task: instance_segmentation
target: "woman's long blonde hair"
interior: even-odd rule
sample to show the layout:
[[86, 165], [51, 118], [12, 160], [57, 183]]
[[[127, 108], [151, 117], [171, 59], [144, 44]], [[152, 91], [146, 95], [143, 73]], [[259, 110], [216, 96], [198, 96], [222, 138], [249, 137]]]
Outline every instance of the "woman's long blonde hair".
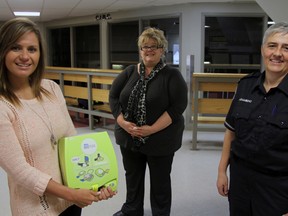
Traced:
[[37, 99], [42, 100], [41, 93], [46, 95], [50, 95], [48, 91], [41, 87], [41, 81], [43, 77], [44, 73], [45, 65], [45, 51], [42, 37], [39, 29], [37, 25], [32, 21], [27, 18], [15, 18], [8, 21], [1, 26], [0, 31], [0, 95], [10, 102], [15, 105], [21, 106], [21, 103], [17, 96], [13, 93], [11, 84], [8, 78], [8, 70], [5, 63], [5, 58], [7, 54], [19, 39], [22, 36], [26, 33], [31, 32], [35, 33], [39, 43], [40, 53], [39, 62], [34, 72], [29, 76], [29, 82], [33, 92]]

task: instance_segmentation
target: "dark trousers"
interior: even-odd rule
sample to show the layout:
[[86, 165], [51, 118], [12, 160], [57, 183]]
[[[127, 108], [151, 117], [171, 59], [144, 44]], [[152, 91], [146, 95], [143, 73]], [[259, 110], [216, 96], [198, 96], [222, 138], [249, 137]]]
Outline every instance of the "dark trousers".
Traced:
[[125, 171], [127, 193], [126, 197], [126, 201], [123, 205], [121, 211], [131, 216], [143, 216], [144, 193], [145, 189], [145, 179], [146, 165], [148, 164], [149, 169], [150, 173], [150, 198], [152, 213], [153, 216], [169, 216], [171, 208], [171, 180], [170, 176], [174, 154], [166, 156], [148, 156], [141, 153], [132, 151], [128, 149], [121, 147], [121, 151], [123, 159], [123, 163]]
[[82, 209], [79, 207], [75, 205], [73, 205], [69, 207], [60, 214], [59, 216], [81, 216]]
[[281, 216], [286, 213], [288, 213], [288, 176], [275, 176], [262, 173], [248, 166], [242, 161], [233, 157], [232, 156], [230, 163], [230, 186], [228, 195], [230, 208], [230, 216]]

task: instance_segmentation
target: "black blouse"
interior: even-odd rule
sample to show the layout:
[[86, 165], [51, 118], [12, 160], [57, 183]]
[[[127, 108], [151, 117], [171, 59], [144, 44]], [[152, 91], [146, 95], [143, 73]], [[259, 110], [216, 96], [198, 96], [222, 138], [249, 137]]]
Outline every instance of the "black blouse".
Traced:
[[[187, 104], [187, 85], [180, 72], [175, 68], [166, 65], [148, 84], [146, 95], [146, 121], [147, 125], [151, 125], [166, 111], [167, 111], [172, 120], [172, 124], [166, 128], [154, 134], [150, 135], [145, 145], [140, 148], [140, 152], [151, 155], [166, 155], [174, 152], [181, 147], [184, 127], [184, 119], [182, 115], [186, 108]], [[130, 94], [137, 81], [140, 77], [138, 73], [136, 65], [130, 65], [117, 76], [112, 85], [109, 96], [109, 103], [114, 117], [117, 118], [121, 112], [124, 113], [127, 107]], [[115, 126], [115, 133], [116, 143], [122, 146], [131, 148], [133, 144], [133, 141], [130, 135], [116, 123]]]

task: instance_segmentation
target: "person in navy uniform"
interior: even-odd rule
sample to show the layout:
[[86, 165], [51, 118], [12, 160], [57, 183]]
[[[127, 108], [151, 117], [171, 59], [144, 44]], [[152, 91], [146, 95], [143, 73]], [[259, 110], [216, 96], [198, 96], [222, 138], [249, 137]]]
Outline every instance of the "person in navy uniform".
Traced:
[[[225, 122], [226, 131], [224, 138], [222, 154], [219, 164], [218, 170], [217, 187], [219, 194], [223, 196], [228, 196], [230, 216], [287, 216], [288, 210], [288, 75], [288, 23], [280, 22], [269, 27], [264, 34], [261, 50], [265, 72], [257, 72], [247, 75], [239, 81], [238, 86]], [[230, 183], [228, 180], [227, 171], [229, 165]]]

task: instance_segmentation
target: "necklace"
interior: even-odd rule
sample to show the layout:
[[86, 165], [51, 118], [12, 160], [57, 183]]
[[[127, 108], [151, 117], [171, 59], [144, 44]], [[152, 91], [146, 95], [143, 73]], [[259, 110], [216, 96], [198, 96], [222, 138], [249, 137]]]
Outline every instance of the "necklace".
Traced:
[[46, 118], [47, 120], [48, 118], [48, 124], [47, 122], [40, 114], [29, 105], [29, 103], [25, 103], [29, 109], [33, 111], [42, 121], [48, 129], [49, 130], [51, 134], [50, 138], [50, 142], [53, 149], [55, 149], [55, 147], [57, 144], [57, 140], [55, 134], [54, 136], [54, 131], [52, 126], [51, 121], [48, 114], [45, 109], [41, 101], [40, 104], [45, 114]]

